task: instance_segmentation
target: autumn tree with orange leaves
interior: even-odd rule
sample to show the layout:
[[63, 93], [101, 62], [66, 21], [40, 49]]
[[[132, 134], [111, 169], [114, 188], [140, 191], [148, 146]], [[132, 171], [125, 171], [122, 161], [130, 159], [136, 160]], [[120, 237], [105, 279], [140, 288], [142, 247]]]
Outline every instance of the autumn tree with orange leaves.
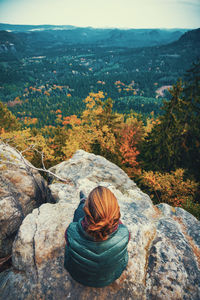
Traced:
[[104, 99], [105, 97], [101, 91], [97, 93], [90, 93], [88, 97], [84, 100], [86, 104], [86, 110], [82, 114], [80, 118], [74, 115], [64, 118], [63, 125], [67, 126], [68, 130], [68, 137], [66, 141], [66, 146], [62, 149], [66, 156], [70, 157], [77, 149], [81, 149], [108, 157], [115, 156], [116, 148], [117, 146], [116, 141], [117, 131], [121, 125], [122, 116], [112, 112], [112, 99]]
[[142, 121], [139, 121], [135, 116], [131, 115], [129, 117], [123, 125], [120, 132], [121, 137], [120, 142], [120, 148], [119, 148], [121, 155], [122, 161], [122, 165], [125, 170], [130, 177], [134, 177], [134, 175], [139, 175], [141, 172], [141, 170], [137, 157], [139, 155], [138, 144], [141, 143], [142, 139], [144, 135], [144, 127]]
[[102, 92], [90, 93], [88, 97], [84, 100], [86, 104], [86, 109], [79, 118], [75, 115], [64, 117], [63, 124], [67, 129], [67, 136], [66, 143], [62, 150], [65, 153], [66, 157], [71, 157], [77, 149], [82, 149], [86, 151], [101, 155], [113, 162], [124, 168], [124, 169], [131, 177], [135, 174], [139, 174], [140, 170], [139, 165], [136, 159], [138, 154], [137, 145], [141, 139], [144, 132], [142, 122], [130, 115], [124, 122], [124, 115], [113, 112], [113, 102], [109, 97], [107, 100]]

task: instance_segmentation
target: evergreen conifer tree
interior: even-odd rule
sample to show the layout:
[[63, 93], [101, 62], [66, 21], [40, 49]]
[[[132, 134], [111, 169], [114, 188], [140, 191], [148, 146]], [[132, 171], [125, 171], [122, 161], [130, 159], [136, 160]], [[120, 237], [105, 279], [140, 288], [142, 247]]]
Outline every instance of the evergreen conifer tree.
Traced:
[[171, 91], [171, 100], [167, 102], [165, 100], [163, 108], [164, 112], [162, 116], [160, 116], [159, 121], [154, 127], [150, 133], [146, 138], [142, 146], [140, 159], [143, 160], [145, 169], [156, 171], [170, 171], [180, 167], [188, 169], [189, 173], [199, 180], [200, 174], [199, 175], [200, 165], [200, 62], [198, 62], [190, 71], [189, 69], [187, 76], [185, 77], [186, 81], [184, 85], [180, 79], [175, 86], [174, 85]]

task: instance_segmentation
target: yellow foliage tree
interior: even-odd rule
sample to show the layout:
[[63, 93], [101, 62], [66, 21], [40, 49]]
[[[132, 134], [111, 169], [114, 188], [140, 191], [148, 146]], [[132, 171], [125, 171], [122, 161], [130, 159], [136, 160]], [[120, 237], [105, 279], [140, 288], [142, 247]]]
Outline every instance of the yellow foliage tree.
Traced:
[[19, 129], [21, 128], [21, 124], [17, 121], [16, 117], [10, 112], [6, 105], [4, 105], [0, 100], [0, 132], [1, 132], [3, 128], [3, 131], [10, 131], [14, 130]]
[[38, 133], [34, 135], [33, 134], [30, 128], [22, 130], [15, 131], [5, 132], [1, 132], [0, 139], [5, 143], [7, 143], [22, 152], [24, 157], [29, 161], [35, 166], [38, 167], [42, 167], [41, 153], [43, 153], [44, 159], [44, 163], [46, 163], [47, 168], [49, 163], [49, 162], [54, 160], [54, 150], [50, 148], [46, 142], [46, 140], [42, 134]]
[[164, 173], [149, 171], [148, 172], [144, 171], [142, 175], [142, 179], [141, 181], [144, 186], [151, 192], [151, 197], [157, 201], [155, 202], [162, 202], [167, 203], [174, 206], [180, 206], [184, 207], [188, 201], [192, 201], [198, 188], [198, 184], [194, 181], [188, 179], [184, 180], [184, 169], [178, 169], [169, 173]]
[[68, 126], [68, 135], [65, 147], [63, 147], [63, 151], [67, 157], [71, 157], [72, 154], [78, 149], [82, 149], [89, 152], [93, 152], [104, 156], [111, 159], [116, 153], [116, 142], [117, 130], [121, 125], [122, 120], [122, 116], [118, 114], [114, 114], [112, 111], [112, 99], [106, 99], [102, 91], [97, 93], [90, 93], [88, 97], [84, 101], [86, 104], [86, 110], [82, 114], [80, 118], [77, 118], [77, 116], [72, 116], [64, 118], [63, 126], [64, 125]]

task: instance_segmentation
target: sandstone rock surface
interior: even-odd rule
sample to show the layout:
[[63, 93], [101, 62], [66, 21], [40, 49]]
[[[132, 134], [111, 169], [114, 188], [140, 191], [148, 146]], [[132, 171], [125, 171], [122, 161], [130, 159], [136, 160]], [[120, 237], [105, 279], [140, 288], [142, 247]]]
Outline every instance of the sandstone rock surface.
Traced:
[[[57, 204], [44, 204], [36, 209], [24, 219], [13, 246], [13, 269], [0, 274], [0, 299], [75, 299], [101, 300], [108, 299], [114, 300], [171, 299], [191, 299], [196, 300], [200, 299], [200, 222], [190, 214], [180, 208], [173, 208], [166, 204], [154, 206], [148, 196], [140, 191], [137, 187], [120, 168], [101, 157], [78, 150], [71, 160], [62, 163], [53, 168], [57, 174], [70, 180], [71, 184], [52, 183], [50, 187], [57, 200]], [[73, 280], [63, 266], [64, 260], [64, 231], [73, 218], [73, 213], [79, 202], [79, 190], [84, 189], [86, 194], [96, 186], [101, 184], [111, 189], [118, 199], [121, 211], [121, 219], [131, 233], [131, 239], [128, 246], [129, 256], [129, 262], [127, 268], [119, 279], [108, 287], [102, 288], [93, 288], [85, 287]]]
[[[33, 209], [50, 200], [50, 190], [48, 190], [46, 182], [37, 171], [26, 167], [24, 163], [20, 158], [20, 156], [13, 148], [3, 144], [0, 144], [0, 219], [0, 258], [11, 254], [12, 246], [13, 241], [18, 229], [26, 215], [30, 213]], [[1, 161], [9, 162], [8, 164]]]

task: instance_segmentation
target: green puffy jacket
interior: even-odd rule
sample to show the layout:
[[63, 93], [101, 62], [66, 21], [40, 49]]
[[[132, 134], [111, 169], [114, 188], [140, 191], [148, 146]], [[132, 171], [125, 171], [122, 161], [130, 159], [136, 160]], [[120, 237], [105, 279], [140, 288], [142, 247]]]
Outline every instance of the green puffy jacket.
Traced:
[[83, 230], [81, 223], [82, 219], [77, 222], [72, 222], [67, 229], [67, 236], [68, 242], [65, 249], [65, 260], [64, 265], [74, 279], [78, 282], [84, 285], [94, 287], [102, 287], [108, 285], [120, 277], [120, 276], [126, 267], [128, 262], [128, 257], [127, 246], [129, 239], [129, 233], [127, 227], [122, 224], [119, 224], [118, 229], [110, 235], [107, 240], [97, 242]]

